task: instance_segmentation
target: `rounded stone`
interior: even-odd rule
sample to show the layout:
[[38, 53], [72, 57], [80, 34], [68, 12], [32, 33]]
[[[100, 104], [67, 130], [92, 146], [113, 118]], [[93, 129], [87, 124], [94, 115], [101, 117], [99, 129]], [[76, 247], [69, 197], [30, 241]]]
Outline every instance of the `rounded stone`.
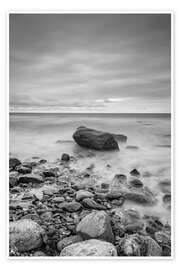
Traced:
[[61, 251], [60, 256], [78, 256], [76, 257], [83, 256], [85, 257], [90, 256], [117, 256], [117, 252], [115, 247], [111, 243], [99, 240], [93, 239], [89, 240], [88, 240], [70, 245], [66, 247]]
[[94, 195], [92, 195], [94, 194], [86, 190], [80, 190], [76, 192], [76, 200], [79, 201], [80, 201], [86, 198], [93, 198]]
[[93, 212], [87, 215], [81, 220], [76, 229], [77, 233], [81, 235], [84, 239], [88, 239], [92, 238], [97, 239], [101, 239], [108, 242], [114, 242], [114, 236], [112, 231], [110, 218], [106, 212], [104, 211], [93, 211]]
[[23, 220], [19, 220], [14, 222], [10, 222], [9, 229], [9, 244], [10, 246], [14, 246], [21, 252], [28, 251], [37, 248], [41, 247], [42, 243], [43, 243], [42, 236], [44, 232], [40, 225], [33, 221], [31, 220], [25, 219]]

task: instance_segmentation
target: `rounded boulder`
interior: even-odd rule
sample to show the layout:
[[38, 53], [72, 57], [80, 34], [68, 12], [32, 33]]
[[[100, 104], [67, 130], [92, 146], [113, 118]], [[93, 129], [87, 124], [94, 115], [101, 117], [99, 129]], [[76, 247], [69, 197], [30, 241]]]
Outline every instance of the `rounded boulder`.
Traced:
[[113, 243], [114, 241], [114, 236], [112, 230], [110, 217], [108, 215], [105, 211], [93, 211], [93, 212], [87, 215], [81, 220], [76, 229], [77, 233], [81, 235], [85, 240], [88, 239], [92, 238], [95, 239], [100, 239], [109, 242]]
[[82, 242], [76, 243], [66, 247], [61, 251], [60, 256], [78, 256], [76, 257], [82, 256], [86, 257], [87, 256], [117, 256], [117, 252], [115, 247], [111, 243], [99, 240], [93, 239], [89, 240], [87, 240]]
[[42, 236], [44, 232], [40, 225], [33, 221], [32, 220], [24, 219], [25, 220], [20, 220], [12, 222], [10, 222], [9, 229], [9, 245], [15, 247], [21, 252], [32, 250], [41, 247], [41, 246], [43, 242]]

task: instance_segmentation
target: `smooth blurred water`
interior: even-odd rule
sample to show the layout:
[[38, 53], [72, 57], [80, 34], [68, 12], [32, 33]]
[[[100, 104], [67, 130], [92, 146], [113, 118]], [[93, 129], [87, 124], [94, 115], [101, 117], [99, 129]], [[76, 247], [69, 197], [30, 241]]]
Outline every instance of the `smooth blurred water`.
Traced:
[[[161, 213], [168, 221], [170, 217], [170, 212], [163, 208], [161, 201], [162, 194], [159, 189], [158, 183], [165, 179], [170, 179], [171, 173], [171, 119], [169, 114], [10, 114], [10, 138], [9, 146], [11, 155], [18, 157], [23, 160], [34, 156], [38, 156], [42, 158], [46, 158], [51, 161], [61, 157], [62, 153], [68, 153], [74, 156], [81, 156], [74, 165], [75, 168], [84, 171], [92, 162], [95, 166], [95, 171], [102, 176], [102, 180], [106, 182], [110, 182], [116, 173], [123, 173], [129, 176], [129, 171], [136, 167], [141, 173], [143, 183], [159, 195], [159, 204], [151, 211]], [[119, 134], [123, 134], [128, 136], [127, 142], [119, 144], [120, 151], [106, 152], [90, 151], [81, 148], [73, 141], [72, 136], [77, 127], [82, 125], [104, 131]], [[127, 145], [136, 146], [139, 149], [126, 149]], [[110, 165], [109, 169], [106, 164]]]

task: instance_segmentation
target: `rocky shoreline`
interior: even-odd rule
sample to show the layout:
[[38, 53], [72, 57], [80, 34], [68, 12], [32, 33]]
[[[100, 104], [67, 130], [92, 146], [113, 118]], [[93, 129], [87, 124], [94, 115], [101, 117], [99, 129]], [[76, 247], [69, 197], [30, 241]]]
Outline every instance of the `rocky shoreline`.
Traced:
[[[32, 257], [47, 256], [126, 256], [171, 256], [171, 226], [162, 222], [157, 216], [145, 215], [133, 208], [124, 208], [123, 206], [126, 201], [134, 202], [146, 206], [154, 206], [157, 202], [156, 196], [150, 189], [145, 186], [141, 180], [141, 172], [134, 168], [126, 175], [120, 173], [115, 175], [110, 184], [104, 181], [98, 182], [100, 176], [94, 172], [94, 165], [87, 167], [85, 171], [80, 172], [70, 166], [75, 162], [75, 157], [69, 155], [65, 152], [59, 160], [54, 161], [53, 163], [35, 156], [29, 161], [22, 161], [12, 156], [9, 161], [9, 194], [10, 198], [9, 207], [9, 256], [28, 256]], [[163, 198], [163, 203], [170, 205], [171, 196], [167, 191]], [[164, 181], [161, 184], [164, 189], [171, 183]], [[109, 139], [109, 135], [105, 135], [102, 140]], [[93, 136], [100, 134], [93, 131]], [[112, 146], [112, 137], [109, 141]]]

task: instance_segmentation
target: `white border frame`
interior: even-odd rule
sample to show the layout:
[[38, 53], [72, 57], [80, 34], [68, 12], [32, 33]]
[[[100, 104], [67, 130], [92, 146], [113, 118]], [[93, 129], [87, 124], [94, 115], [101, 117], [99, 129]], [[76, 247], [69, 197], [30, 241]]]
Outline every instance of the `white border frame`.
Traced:
[[[90, 260], [119, 261], [123, 260], [128, 261], [145, 261], [149, 260], [164, 261], [171, 261], [175, 259], [175, 227], [174, 229], [175, 223], [175, 168], [174, 158], [175, 156], [174, 148], [175, 136], [175, 127], [174, 123], [175, 117], [175, 90], [174, 85], [175, 77], [174, 66], [175, 68], [174, 57], [175, 48], [174, 43], [174, 34], [175, 30], [174, 19], [174, 11], [166, 9], [162, 10], [157, 9], [145, 10], [92, 10], [82, 9], [80, 10], [42, 10], [35, 9], [27, 10], [20, 9], [18, 10], [8, 10], [6, 13], [6, 98], [6, 124], [7, 136], [8, 140], [6, 142], [6, 183], [6, 193], [7, 201], [6, 206], [7, 210], [6, 225], [7, 230], [6, 235], [6, 258], [11, 261], [21, 260], [26, 261], [36, 260], [40, 261], [47, 260], [61, 261], [72, 260], [83, 260], [87, 261]], [[100, 256], [96, 257], [92, 256], [72, 257], [55, 257], [51, 256], [43, 257], [29, 257], [9, 256], [9, 180], [8, 182], [9, 176], [9, 66], [10, 68], [9, 61], [9, 15], [12, 14], [170, 14], [171, 16], [171, 194], [173, 199], [171, 206], [171, 256], [166, 257], [161, 256], [149, 257], [140, 257], [127, 256], [129, 257], [122, 256], [108, 257]]]

